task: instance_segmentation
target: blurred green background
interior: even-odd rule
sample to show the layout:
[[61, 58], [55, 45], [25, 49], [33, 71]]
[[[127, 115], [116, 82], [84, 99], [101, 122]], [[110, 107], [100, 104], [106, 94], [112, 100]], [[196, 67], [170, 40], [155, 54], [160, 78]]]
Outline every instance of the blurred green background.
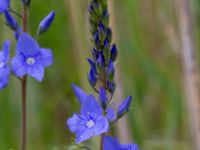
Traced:
[[[115, 82], [121, 82], [123, 97], [132, 94], [134, 99], [128, 119], [129, 129], [135, 142], [139, 144], [141, 150], [192, 150], [192, 143], [189, 125], [187, 108], [184, 100], [183, 89], [183, 75], [181, 59], [180, 33], [179, 30], [177, 12], [178, 7], [174, 0], [111, 0], [113, 7], [111, 15], [114, 21], [115, 41], [117, 43], [119, 51], [118, 65], [121, 80]], [[28, 79], [28, 98], [27, 109], [28, 113], [27, 117], [28, 125], [28, 150], [45, 150], [58, 149], [62, 150], [70, 142], [72, 134], [69, 133], [65, 123], [67, 118], [71, 116], [74, 111], [79, 112], [79, 105], [75, 100], [75, 96], [71, 87], [71, 83], [75, 83], [80, 86], [89, 93], [93, 92], [87, 81], [87, 74], [89, 67], [86, 58], [90, 56], [90, 50], [91, 46], [90, 39], [88, 17], [88, 12], [89, 0], [32, 0], [31, 5], [29, 19], [29, 32], [33, 35], [35, 35], [40, 20], [44, 17], [52, 10], [56, 10], [56, 17], [52, 27], [48, 32], [41, 36], [38, 40], [42, 47], [52, 48], [55, 59], [54, 65], [46, 69], [44, 82], [40, 83], [31, 78]], [[20, 82], [12, 76], [8, 87], [0, 92], [0, 150], [19, 149], [20, 137], [21, 103], [20, 88]], [[198, 62], [198, 68], [200, 68], [200, 54], [199, 50], [200, 46], [200, 34], [199, 30], [200, 22], [200, 0], [191, 0], [191, 7], [193, 18], [194, 43], [196, 51], [195, 52]], [[8, 38], [12, 40], [12, 57], [14, 54], [15, 41], [12, 32], [4, 23], [3, 14], [0, 18], [0, 45], [2, 46], [4, 40]], [[11, 0], [11, 6], [16, 10], [21, 11], [21, 5], [20, 0]]]

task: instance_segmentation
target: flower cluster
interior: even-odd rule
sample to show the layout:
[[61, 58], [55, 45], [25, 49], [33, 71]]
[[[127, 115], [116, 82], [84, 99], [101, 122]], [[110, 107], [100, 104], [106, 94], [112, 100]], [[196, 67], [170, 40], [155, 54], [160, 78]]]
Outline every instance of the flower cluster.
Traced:
[[[45, 48], [40, 48], [39, 44], [37, 42], [32, 36], [27, 33], [23, 32], [20, 26], [14, 16], [12, 15], [13, 11], [11, 11], [10, 4], [10, 0], [0, 0], [0, 14], [2, 14], [3, 12], [6, 21], [6, 25], [12, 30], [14, 31], [14, 34], [17, 41], [16, 46], [16, 54], [11, 60], [10, 66], [9, 67], [10, 44], [9, 40], [5, 41], [1, 52], [0, 53], [0, 90], [1, 90], [6, 87], [7, 83], [8, 84], [10, 73], [11, 72], [17, 77], [21, 80], [24, 76], [28, 75], [34, 78], [39, 81], [42, 81], [44, 76], [44, 68], [50, 66], [53, 62], [53, 55], [51, 51], [51, 49]], [[42, 20], [39, 25], [38, 30], [37, 36], [41, 35], [49, 29], [54, 19], [55, 13], [53, 10], [49, 15]], [[28, 5], [29, 1], [23, 1], [23, 3], [27, 2]]]
[[87, 140], [95, 136], [101, 135], [101, 138], [103, 145], [101, 149], [104, 150], [140, 150], [136, 144], [120, 144], [117, 139], [107, 136], [105, 136], [110, 129], [110, 127], [128, 112], [132, 98], [132, 96], [128, 96], [118, 107], [116, 111], [112, 107], [113, 100], [113, 95], [115, 91], [116, 85], [114, 78], [115, 72], [115, 68], [114, 64], [117, 58], [118, 53], [117, 48], [115, 44], [111, 44], [112, 38], [112, 32], [109, 26], [109, 15], [108, 11], [107, 0], [91, 0], [89, 9], [90, 15], [89, 21], [91, 26], [90, 30], [92, 37], [93, 46], [91, 51], [92, 57], [87, 59], [90, 65], [90, 70], [88, 74], [88, 80], [91, 86], [98, 94], [98, 98], [96, 98], [92, 95], [89, 95], [83, 90], [79, 87], [73, 84], [72, 87], [75, 93], [77, 99], [81, 105], [81, 110], [80, 114], [75, 113], [72, 117], [67, 120], [67, 124], [71, 132], [76, 133], [76, 143], [78, 144]]

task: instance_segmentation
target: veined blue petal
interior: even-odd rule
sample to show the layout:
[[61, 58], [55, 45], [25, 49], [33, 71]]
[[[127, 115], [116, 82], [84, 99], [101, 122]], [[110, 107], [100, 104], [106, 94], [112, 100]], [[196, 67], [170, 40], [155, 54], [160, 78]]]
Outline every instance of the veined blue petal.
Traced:
[[21, 52], [22, 53], [27, 57], [30, 56], [34, 56], [38, 54], [40, 50], [40, 48], [38, 44], [30, 35], [26, 33], [22, 33], [19, 37], [19, 38], [16, 45], [16, 51], [18, 56]]
[[107, 132], [109, 129], [109, 125], [108, 121], [105, 117], [101, 116], [99, 117], [95, 120], [95, 124], [93, 129], [94, 133], [94, 136], [97, 136], [102, 134], [103, 133]]
[[82, 116], [81, 116], [77, 114], [73, 114], [73, 116], [67, 120], [67, 124], [71, 132], [76, 132], [81, 131], [86, 129], [86, 126], [85, 125], [87, 120]]
[[85, 100], [83, 104], [82, 105], [81, 110], [81, 114], [84, 115], [89, 115], [91, 114], [95, 116], [101, 116], [102, 114], [102, 110], [100, 106], [95, 99], [95, 97], [93, 95], [89, 95]]
[[40, 82], [43, 80], [44, 76], [44, 67], [40, 65], [34, 64], [36, 65], [28, 66], [27, 69], [27, 74], [32, 77], [39, 81]]
[[84, 129], [86, 130], [81, 131], [76, 134], [76, 144], [78, 144], [89, 139], [93, 136], [93, 131], [89, 129]]
[[40, 51], [41, 57], [40, 55], [39, 61], [41, 64], [42, 65], [45, 67], [47, 67], [51, 65], [52, 63], [53, 65], [53, 55], [51, 49], [49, 49], [41, 48]]
[[19, 77], [20, 77], [24, 76], [27, 72], [27, 67], [25, 63], [24, 65], [24, 57], [21, 55], [17, 56], [15, 56], [11, 61], [11, 68], [15, 75]]
[[72, 87], [77, 99], [80, 103], [83, 103], [88, 96], [87, 93], [86, 93], [79, 87], [74, 84], [72, 84]]

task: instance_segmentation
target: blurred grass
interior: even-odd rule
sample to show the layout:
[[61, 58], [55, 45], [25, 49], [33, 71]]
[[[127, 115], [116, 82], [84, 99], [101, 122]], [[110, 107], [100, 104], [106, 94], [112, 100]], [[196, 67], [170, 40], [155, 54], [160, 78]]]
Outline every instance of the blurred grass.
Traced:
[[[185, 150], [192, 149], [192, 143], [188, 128], [187, 111], [183, 100], [182, 85], [182, 69], [180, 59], [179, 33], [177, 25], [176, 7], [173, 0], [164, 1], [158, 0], [141, 1], [135, 0], [115, 0], [116, 29], [119, 43], [117, 43], [120, 53], [117, 65], [121, 66], [121, 72], [124, 97], [131, 93], [134, 98], [129, 115], [132, 133], [135, 142], [139, 144], [142, 150]], [[90, 44], [88, 29], [88, 1], [74, 0], [77, 10], [76, 14], [70, 14], [69, 9], [69, 0], [62, 0], [36, 1], [31, 2], [31, 10], [29, 22], [29, 31], [33, 36], [36, 32], [38, 24], [43, 17], [53, 9], [56, 11], [56, 18], [52, 28], [39, 39], [39, 42], [42, 47], [48, 47], [52, 48], [55, 58], [55, 62], [53, 66], [45, 70], [45, 78], [42, 84], [30, 78], [28, 86], [28, 149], [33, 150], [36, 145], [38, 150], [47, 150], [55, 148], [62, 149], [70, 142], [70, 134], [65, 124], [66, 119], [75, 111], [78, 111], [79, 106], [71, 89], [71, 83], [73, 82], [81, 86], [87, 91], [92, 91], [87, 83], [87, 78], [88, 64], [85, 57], [89, 57]], [[19, 81], [12, 76], [8, 87], [0, 93], [0, 150], [15, 149], [19, 149], [20, 109], [21, 105], [20, 96], [20, 86]], [[195, 35], [196, 54], [200, 68], [200, 55], [199, 51], [200, 47], [199, 41], [200, 37], [199, 25], [200, 25], [200, 4], [198, 0], [191, 0], [192, 5]], [[13, 40], [12, 51], [14, 55], [14, 39], [10, 30], [4, 24], [3, 16], [0, 16], [0, 46], [7, 37]], [[16, 1], [11, 5], [20, 10], [21, 6], [19, 1]], [[78, 18], [78, 25], [76, 30], [72, 21], [73, 17]], [[77, 44], [81, 45], [81, 49], [77, 49]]]

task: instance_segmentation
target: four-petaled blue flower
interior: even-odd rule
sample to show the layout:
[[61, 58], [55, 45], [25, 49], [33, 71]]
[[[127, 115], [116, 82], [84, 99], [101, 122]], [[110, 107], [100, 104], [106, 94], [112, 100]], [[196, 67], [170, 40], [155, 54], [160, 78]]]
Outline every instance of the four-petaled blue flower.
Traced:
[[139, 150], [139, 148], [137, 144], [120, 144], [118, 140], [109, 136], [104, 136], [104, 141], [103, 150]]
[[16, 56], [12, 59], [11, 64], [12, 71], [13, 71], [15, 75], [19, 77], [23, 77], [24, 75], [28, 75], [34, 78], [39, 81], [42, 81], [44, 76], [44, 68], [50, 66], [53, 62], [53, 57], [52, 53], [50, 49], [40, 48], [37, 42], [29, 35], [25, 33], [22, 33], [19, 38], [17, 42], [16, 49]]
[[100, 106], [92, 95], [89, 95], [82, 104], [81, 110], [80, 114], [76, 114], [76, 113], [70, 118], [67, 120], [67, 124], [71, 132], [76, 133], [76, 142], [77, 144], [86, 140], [90, 139], [91, 137], [100, 135], [108, 131], [109, 127], [109, 124], [107, 119], [103, 116], [101, 107]]
[[0, 90], [1, 90], [8, 84], [9, 78], [10, 70], [7, 64], [9, 59], [10, 51], [10, 43], [7, 39], [7, 41], [5, 41], [1, 52], [0, 53]]
[[0, 0], [0, 14], [7, 10], [8, 10], [8, 8], [10, 4], [10, 0]]

